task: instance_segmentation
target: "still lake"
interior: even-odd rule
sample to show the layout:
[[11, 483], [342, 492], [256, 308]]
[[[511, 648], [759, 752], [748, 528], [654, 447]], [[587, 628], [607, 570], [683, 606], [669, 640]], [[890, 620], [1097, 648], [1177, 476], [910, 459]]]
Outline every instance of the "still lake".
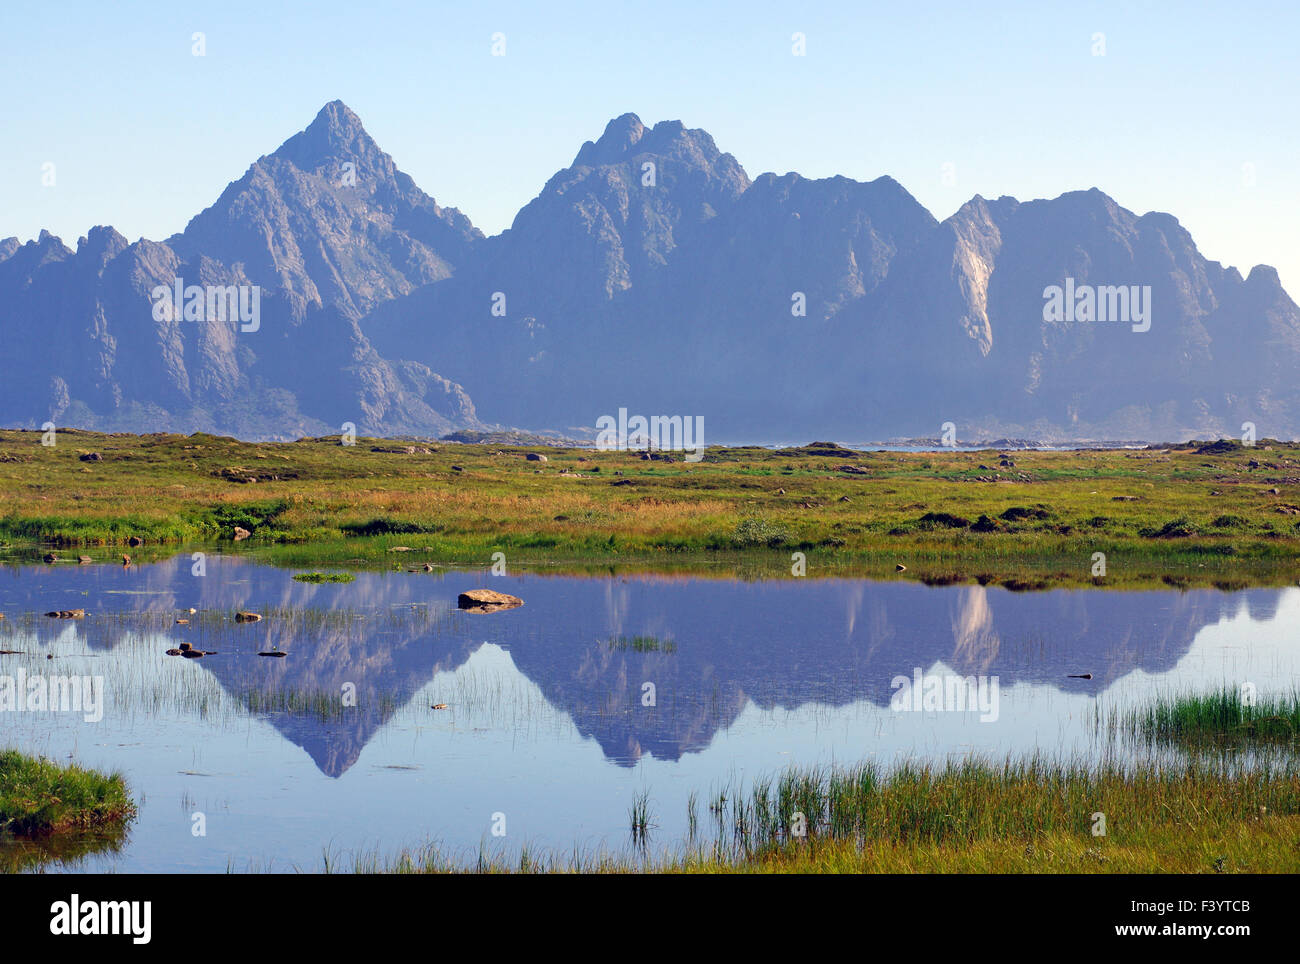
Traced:
[[[806, 578], [757, 581], [671, 576], [564, 577], [537, 573], [494, 577], [486, 571], [361, 572], [348, 584], [296, 583], [293, 572], [236, 556], [208, 555], [205, 577], [192, 576], [189, 555], [142, 566], [8, 566], [0, 569], [0, 650], [0, 677], [78, 675], [104, 678], [103, 719], [33, 709], [0, 711], [0, 746], [125, 773], [140, 810], [124, 849], [88, 858], [68, 869], [133, 872], [320, 869], [325, 850], [348, 867], [352, 854], [387, 854], [433, 842], [470, 862], [480, 850], [628, 851], [630, 805], [644, 791], [651, 807], [651, 851], [670, 852], [686, 838], [688, 796], [800, 766], [1027, 754], [1098, 755], [1097, 716], [1162, 694], [1252, 682], [1261, 694], [1292, 690], [1300, 676], [1300, 589], [1017, 592], [975, 585], [931, 587], [912, 582]], [[890, 707], [896, 678], [919, 672], [997, 679], [996, 720], [977, 709], [911, 712]], [[470, 588], [491, 588], [523, 597], [524, 607], [486, 615], [460, 612], [456, 595]], [[191, 660], [164, 654], [185, 641], [216, 654]], [[85, 619], [56, 621], [42, 613], [79, 607]], [[262, 612], [260, 623], [235, 624], [235, 610]]]

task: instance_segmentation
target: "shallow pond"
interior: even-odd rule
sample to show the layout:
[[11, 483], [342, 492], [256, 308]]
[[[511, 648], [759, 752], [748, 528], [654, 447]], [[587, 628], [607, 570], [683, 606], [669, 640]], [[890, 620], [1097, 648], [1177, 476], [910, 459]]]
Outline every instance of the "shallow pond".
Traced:
[[[1097, 717], [1159, 694], [1252, 682], [1261, 694], [1291, 690], [1300, 676], [1300, 589], [1114, 592], [1094, 589], [1020, 593], [974, 585], [931, 587], [903, 581], [789, 579], [765, 581], [643, 576], [588, 578], [447, 571], [362, 573], [346, 585], [297, 583], [291, 572], [237, 557], [209, 555], [204, 576], [194, 576], [189, 556], [137, 567], [55, 565], [0, 568], [0, 651], [0, 678], [101, 677], [102, 707], [72, 711], [0, 708], [0, 744], [126, 774], [141, 811], [123, 850], [82, 860], [75, 870], [170, 871], [318, 869], [326, 850], [346, 866], [357, 853], [391, 854], [432, 841], [470, 861], [484, 844], [488, 850], [622, 851], [629, 847], [629, 809], [643, 792], [649, 800], [652, 850], [670, 850], [687, 836], [687, 798], [796, 765], [948, 758], [973, 752], [996, 760], [1037, 750], [1055, 756], [1098, 754]], [[524, 607], [486, 615], [458, 611], [458, 592], [487, 587], [521, 596]], [[164, 654], [184, 641], [215, 654], [191, 660]], [[57, 609], [86, 609], [85, 619], [57, 620], [42, 615]], [[236, 624], [235, 610], [261, 611], [261, 622]]]

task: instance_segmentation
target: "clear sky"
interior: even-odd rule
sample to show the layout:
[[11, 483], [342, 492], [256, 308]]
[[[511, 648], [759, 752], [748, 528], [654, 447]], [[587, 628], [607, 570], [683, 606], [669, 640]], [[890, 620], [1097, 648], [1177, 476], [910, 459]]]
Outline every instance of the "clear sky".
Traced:
[[[93, 224], [111, 224], [132, 240], [175, 233], [256, 159], [308, 124], [325, 102], [342, 98], [401, 167], [441, 203], [460, 207], [485, 233], [495, 233], [613, 117], [632, 110], [647, 124], [671, 118], [706, 130], [751, 173], [796, 171], [806, 176], [895, 177], [938, 217], [947, 217], [974, 194], [1028, 199], [1097, 186], [1137, 213], [1160, 209], [1179, 217], [1207, 257], [1243, 268], [1273, 263], [1293, 297], [1300, 297], [1300, 2], [1009, 3], [732, 2], [426, 3], [364, 2], [58, 2], [23, 4], [0, 5], [0, 58], [8, 91], [0, 107], [0, 235], [28, 240], [45, 227], [72, 244]], [[192, 55], [194, 32], [205, 34], [206, 56]], [[806, 36], [806, 55], [791, 53], [794, 33]], [[492, 37], [505, 34], [505, 56], [492, 56]], [[42, 182], [52, 162], [54, 186]]]

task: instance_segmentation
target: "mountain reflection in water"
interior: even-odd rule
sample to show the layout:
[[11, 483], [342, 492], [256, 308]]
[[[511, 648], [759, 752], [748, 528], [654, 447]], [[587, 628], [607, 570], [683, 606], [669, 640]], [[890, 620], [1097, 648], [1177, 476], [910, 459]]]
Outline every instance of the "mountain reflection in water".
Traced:
[[[810, 703], [837, 708], [861, 701], [888, 707], [892, 678], [939, 665], [959, 675], [997, 676], [1004, 688], [1020, 683], [1046, 684], [1064, 693], [1101, 694], [1128, 673], [1167, 673], [1186, 655], [1201, 628], [1242, 613], [1259, 622], [1274, 618], [1282, 590], [1113, 592], [1075, 589], [1023, 594], [975, 585], [929, 587], [910, 582], [796, 579], [749, 582], [707, 578], [643, 576], [584, 578], [531, 575], [492, 577], [484, 573], [358, 573], [353, 583], [313, 585], [293, 581], [293, 573], [235, 557], [209, 556], [206, 577], [192, 577], [188, 555], [154, 565], [14, 568], [0, 572], [0, 650], [30, 647], [35, 654], [89, 652], [103, 656], [96, 668], [112, 681], [115, 658], [129, 640], [145, 638], [156, 651], [158, 672], [206, 674], [229, 696], [263, 716], [331, 778], [345, 774], [380, 730], [436, 676], [460, 668], [485, 645], [499, 646], [551, 707], [567, 716], [581, 736], [595, 740], [607, 760], [630, 767], [646, 754], [671, 762], [705, 749], [749, 707], [793, 710]], [[491, 615], [461, 614], [454, 605], [459, 591], [486, 586], [520, 596], [525, 607]], [[330, 699], [355, 686], [356, 705], [335, 713], [317, 713], [267, 694], [323, 694]], [[218, 655], [183, 662], [162, 654], [182, 640]], [[68, 624], [38, 614], [73, 606], [87, 609], [86, 620]], [[267, 612], [260, 623], [237, 625], [230, 618], [238, 608]], [[257, 657], [274, 646], [291, 654], [282, 660]], [[187, 626], [174, 622], [192, 606], [200, 610]], [[653, 683], [655, 706], [643, 706], [645, 683]], [[23, 657], [0, 657], [1, 673]]]

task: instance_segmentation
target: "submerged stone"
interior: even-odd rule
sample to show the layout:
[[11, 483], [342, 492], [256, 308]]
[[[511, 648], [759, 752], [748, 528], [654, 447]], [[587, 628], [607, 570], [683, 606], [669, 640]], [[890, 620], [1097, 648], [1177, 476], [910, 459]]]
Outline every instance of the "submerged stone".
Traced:
[[508, 609], [517, 608], [523, 605], [523, 600], [515, 596], [486, 589], [478, 589], [464, 592], [458, 596], [458, 607], [466, 612], [490, 613]]

